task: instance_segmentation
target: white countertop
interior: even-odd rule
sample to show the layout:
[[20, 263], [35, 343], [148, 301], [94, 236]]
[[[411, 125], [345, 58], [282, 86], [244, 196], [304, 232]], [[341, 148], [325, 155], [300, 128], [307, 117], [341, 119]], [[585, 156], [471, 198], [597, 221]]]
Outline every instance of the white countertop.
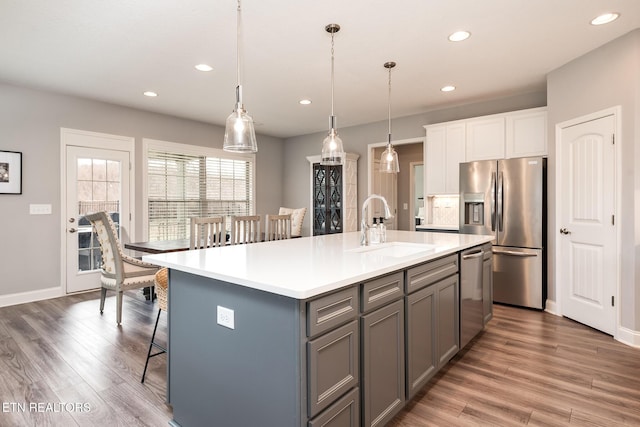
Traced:
[[[492, 241], [492, 236], [444, 233], [414, 232], [387, 230], [387, 246], [392, 246], [396, 242], [409, 242], [406, 247], [397, 247], [396, 256], [381, 255], [375, 251], [382, 245], [360, 246], [360, 232], [354, 232], [223, 247], [143, 256], [144, 261], [194, 274], [298, 299], [306, 299], [362, 281], [424, 262], [474, 246]], [[433, 248], [424, 250], [417, 244], [431, 244]], [[404, 249], [414, 253], [399, 257]]]
[[423, 225], [418, 225], [417, 224], [416, 229], [424, 229], [435, 230], [439, 229], [444, 230], [459, 230], [459, 226], [457, 225], [453, 225], [431, 224], [421, 224]]

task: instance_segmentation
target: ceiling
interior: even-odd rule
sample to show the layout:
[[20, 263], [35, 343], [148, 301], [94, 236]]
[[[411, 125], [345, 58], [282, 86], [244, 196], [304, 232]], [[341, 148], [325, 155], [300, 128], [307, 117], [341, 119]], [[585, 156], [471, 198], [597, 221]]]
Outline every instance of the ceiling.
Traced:
[[[244, 52], [243, 104], [256, 121], [258, 133], [285, 138], [329, 129], [330, 108], [330, 36], [323, 28], [333, 22], [343, 27], [335, 36], [335, 109], [339, 128], [387, 119], [388, 75], [383, 63], [392, 60], [398, 63], [392, 74], [392, 117], [399, 117], [457, 105], [545, 89], [545, 76], [550, 71], [640, 26], [640, 0], [293, 0], [243, 0], [242, 9]], [[236, 0], [0, 0], [0, 82], [24, 85], [222, 125], [235, 104], [236, 68]], [[620, 18], [609, 25], [595, 26], [588, 24], [593, 17], [609, 10], [621, 13]], [[459, 28], [472, 32], [468, 41], [454, 43], [447, 40], [448, 35]], [[207, 63], [215, 69], [210, 72], [195, 71], [194, 64]], [[442, 93], [440, 87], [451, 84], [458, 90]], [[304, 97], [312, 100], [312, 105], [302, 106], [297, 102]], [[143, 91], [157, 91], [156, 99], [143, 96]]]

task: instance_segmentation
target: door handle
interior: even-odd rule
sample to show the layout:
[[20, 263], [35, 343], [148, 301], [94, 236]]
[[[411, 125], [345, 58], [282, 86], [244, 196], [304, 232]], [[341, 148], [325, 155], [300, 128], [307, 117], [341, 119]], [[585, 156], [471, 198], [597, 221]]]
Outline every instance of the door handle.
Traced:
[[484, 255], [484, 251], [480, 250], [476, 252], [466, 253], [468, 254], [463, 254], [462, 259], [464, 260], [482, 257]]
[[67, 231], [69, 231], [69, 233], [73, 233], [77, 232], [77, 229], [73, 228], [71, 228]]
[[560, 231], [560, 233], [566, 235], [571, 234], [571, 232], [565, 228], [561, 228]]

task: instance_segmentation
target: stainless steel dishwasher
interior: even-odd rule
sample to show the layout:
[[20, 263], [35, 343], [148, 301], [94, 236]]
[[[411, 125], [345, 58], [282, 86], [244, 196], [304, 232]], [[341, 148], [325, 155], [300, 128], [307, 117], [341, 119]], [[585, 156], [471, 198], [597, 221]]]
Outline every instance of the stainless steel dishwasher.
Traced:
[[464, 348], [475, 335], [483, 329], [484, 322], [483, 317], [483, 264], [484, 252], [482, 248], [474, 248], [460, 253], [460, 349]]

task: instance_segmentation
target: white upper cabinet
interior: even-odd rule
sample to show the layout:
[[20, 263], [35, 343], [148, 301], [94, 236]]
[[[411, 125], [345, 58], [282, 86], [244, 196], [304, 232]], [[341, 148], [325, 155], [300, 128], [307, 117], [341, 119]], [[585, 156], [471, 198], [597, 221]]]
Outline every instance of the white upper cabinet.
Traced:
[[544, 107], [511, 113], [506, 116], [506, 158], [520, 157], [543, 156], [547, 154], [547, 109]]
[[[427, 170], [426, 175], [431, 178], [426, 182], [427, 194], [450, 194], [457, 193], [458, 167], [452, 167], [456, 158], [458, 163], [476, 161], [523, 157], [544, 156], [548, 155], [547, 138], [547, 107], [529, 109], [424, 126], [427, 130], [427, 142], [425, 152]], [[434, 169], [433, 177], [428, 169]]]
[[426, 127], [426, 142], [424, 150], [425, 165], [426, 169], [425, 180], [425, 194], [440, 194], [444, 193], [445, 185], [445, 163], [446, 126]]
[[522, 157], [547, 156], [547, 107], [536, 108], [424, 126], [426, 130], [426, 143], [424, 147], [425, 169], [425, 195], [454, 194], [459, 193], [459, 163], [475, 161]]
[[505, 120], [504, 116], [492, 116], [470, 119], [466, 121], [466, 130], [467, 134], [466, 143], [466, 161], [500, 159], [505, 157]]
[[463, 122], [457, 123], [443, 124], [429, 126], [425, 126], [426, 130], [425, 159], [426, 169], [425, 180], [426, 194], [457, 194], [459, 190], [459, 164], [465, 161], [465, 138], [466, 128]]

